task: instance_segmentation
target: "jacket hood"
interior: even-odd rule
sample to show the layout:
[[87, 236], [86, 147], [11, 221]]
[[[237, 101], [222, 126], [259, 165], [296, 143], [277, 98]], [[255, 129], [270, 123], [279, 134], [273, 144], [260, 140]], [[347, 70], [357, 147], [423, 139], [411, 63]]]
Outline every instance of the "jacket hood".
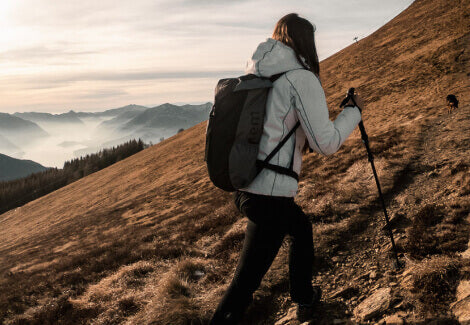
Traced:
[[278, 41], [271, 38], [269, 38], [264, 42], [260, 43], [250, 59], [247, 62], [245, 70], [245, 74], [254, 74], [263, 77], [270, 77], [276, 74], [283, 73], [290, 70], [301, 69], [305, 69], [297, 60], [294, 50], [290, 47]]

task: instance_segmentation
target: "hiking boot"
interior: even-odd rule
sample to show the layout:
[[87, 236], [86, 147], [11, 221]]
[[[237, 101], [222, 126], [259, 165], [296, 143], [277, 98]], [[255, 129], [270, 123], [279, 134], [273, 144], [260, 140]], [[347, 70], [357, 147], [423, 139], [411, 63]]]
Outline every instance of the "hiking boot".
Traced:
[[301, 322], [305, 322], [311, 320], [312, 320], [313, 316], [314, 316], [314, 312], [321, 298], [321, 293], [322, 295], [321, 288], [318, 286], [314, 286], [313, 289], [313, 296], [312, 301], [308, 304], [298, 304], [296, 312], [297, 316], [297, 319]]

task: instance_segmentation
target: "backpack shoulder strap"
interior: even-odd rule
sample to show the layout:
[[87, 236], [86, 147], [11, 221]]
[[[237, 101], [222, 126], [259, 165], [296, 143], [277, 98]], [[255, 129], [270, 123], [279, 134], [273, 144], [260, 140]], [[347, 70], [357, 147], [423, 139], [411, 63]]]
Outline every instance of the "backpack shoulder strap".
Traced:
[[[257, 170], [258, 175], [263, 168], [269, 169], [279, 173], [284, 174], [290, 176], [295, 178], [298, 182], [299, 178], [298, 174], [293, 171], [293, 158], [291, 161], [290, 168], [287, 168], [271, 164], [269, 162], [273, 157], [281, 148], [287, 141], [292, 135], [300, 125], [300, 120], [295, 125], [283, 139], [279, 143], [269, 155], [263, 160], [256, 160]], [[294, 152], [295, 154], [295, 147]]]
[[264, 162], [268, 163], [281, 148], [288, 140], [300, 125], [300, 121], [298, 121], [295, 125], [289, 132], [278, 144], [273, 150], [266, 158], [264, 161]]
[[285, 73], [280, 73], [275, 75], [274, 75], [269, 78], [269, 80], [273, 83], [283, 75]]

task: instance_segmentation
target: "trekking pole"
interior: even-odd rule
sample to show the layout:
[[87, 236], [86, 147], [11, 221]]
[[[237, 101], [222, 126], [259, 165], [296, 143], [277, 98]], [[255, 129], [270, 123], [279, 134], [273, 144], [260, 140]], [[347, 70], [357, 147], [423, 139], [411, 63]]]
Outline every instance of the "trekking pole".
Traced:
[[[372, 153], [370, 149], [368, 137], [362, 119], [359, 123], [359, 128], [361, 133], [361, 137], [366, 149], [368, 155], [368, 159], [371, 164], [372, 169], [377, 186], [379, 195], [382, 205], [384, 213], [388, 231], [390, 237], [394, 255], [395, 261], [393, 266], [397, 269], [401, 268], [403, 265], [399, 260], [397, 251], [389, 218], [386, 208], [385, 201], [382, 193], [380, 184], [374, 163], [374, 159]], [[340, 107], [342, 107], [351, 99], [356, 107], [357, 105], [354, 99], [355, 88], [350, 88], [346, 97], [341, 104]]]

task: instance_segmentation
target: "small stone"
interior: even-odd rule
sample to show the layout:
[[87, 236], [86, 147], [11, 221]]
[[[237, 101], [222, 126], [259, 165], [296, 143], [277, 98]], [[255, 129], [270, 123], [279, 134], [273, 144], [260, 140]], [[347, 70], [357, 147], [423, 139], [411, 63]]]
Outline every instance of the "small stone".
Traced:
[[451, 309], [453, 313], [461, 324], [470, 324], [470, 296], [467, 296], [467, 297], [453, 304], [452, 303]]
[[390, 325], [390, 324], [395, 325], [400, 325], [404, 324], [404, 320], [399, 316], [396, 314], [389, 316], [384, 319], [385, 323], [385, 324]]
[[276, 320], [275, 325], [286, 325], [291, 324], [292, 320], [296, 319], [296, 307], [292, 307], [288, 310], [287, 315], [286, 315], [277, 321]]
[[197, 270], [194, 272], [194, 276], [197, 280], [198, 279], [205, 275], [205, 272], [201, 270]]
[[335, 299], [339, 297], [343, 298], [348, 299], [355, 296], [359, 293], [359, 291], [358, 287], [352, 286], [347, 286], [341, 288], [335, 292], [331, 294], [330, 299]]
[[369, 278], [372, 279], [377, 279], [378, 277], [378, 275], [376, 271], [372, 271], [369, 275]]
[[358, 276], [353, 279], [352, 282], [354, 282], [354, 283], [359, 281], [362, 280], [363, 280], [369, 277], [370, 271], [369, 273], [365, 273]]
[[470, 296], [470, 280], [465, 280], [461, 281], [459, 285], [458, 285], [456, 297], [457, 301], [462, 300], [469, 296]]
[[354, 310], [354, 313], [356, 317], [364, 321], [366, 321], [378, 316], [384, 313], [389, 307], [391, 299], [391, 288], [383, 288], [378, 290], [373, 294], [360, 303]]
[[470, 243], [468, 246], [468, 249], [460, 254], [463, 259], [470, 259]]
[[400, 302], [393, 307], [395, 309], [399, 309], [403, 307], [405, 303], [403, 302], [405, 301], [402, 301]]

